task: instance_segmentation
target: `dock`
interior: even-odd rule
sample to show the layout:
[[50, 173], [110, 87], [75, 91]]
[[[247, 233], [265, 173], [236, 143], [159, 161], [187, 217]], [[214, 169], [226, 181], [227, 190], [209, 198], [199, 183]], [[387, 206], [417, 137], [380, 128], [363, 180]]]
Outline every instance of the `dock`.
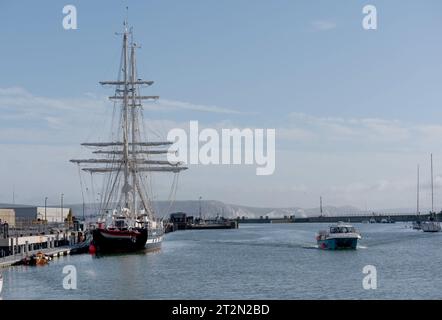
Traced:
[[222, 222], [208, 222], [197, 224], [191, 224], [187, 225], [186, 229], [189, 230], [206, 230], [227, 229], [236, 229], [238, 228], [238, 224], [236, 220], [231, 220], [233, 221], [228, 220], [230, 221]]
[[31, 257], [40, 252], [51, 258], [68, 255], [86, 252], [89, 244], [90, 237], [89, 233], [71, 229], [67, 227], [61, 228], [56, 228], [52, 226], [35, 226], [33, 225], [9, 228], [3, 224], [3, 228], [0, 228], [0, 268], [14, 265], [20, 263], [25, 257]]
[[[62, 256], [69, 255], [70, 253], [71, 248], [68, 246], [64, 246], [62, 247], [52, 248], [46, 249], [29, 251], [28, 254], [30, 256], [39, 252], [40, 252], [52, 258], [60, 257]], [[14, 254], [16, 255], [11, 255], [1, 258], [0, 259], [0, 268], [4, 268], [15, 265], [16, 264], [20, 262], [25, 256], [22, 254]]]
[[216, 216], [218, 217], [210, 219], [194, 218], [193, 216], [189, 216], [183, 212], [179, 212], [170, 214], [170, 219], [166, 222], [165, 227], [165, 233], [172, 232], [179, 230], [208, 230], [231, 229], [238, 229], [238, 221], [235, 219], [225, 219], [227, 218]]
[[[422, 221], [428, 220], [430, 214], [419, 214], [421, 215], [402, 213], [391, 213], [387, 214], [383, 213], [373, 213], [368, 215], [366, 214], [363, 215], [359, 214], [335, 216], [324, 216], [302, 217], [296, 218], [294, 215], [277, 218], [272, 218], [267, 216], [258, 218], [252, 218], [242, 217], [237, 219], [239, 224], [246, 223], [335, 223], [339, 222], [360, 223], [366, 222], [377, 223], [411, 222], [419, 220]], [[437, 221], [442, 221], [442, 212], [436, 214]]]
[[262, 216], [258, 218], [248, 218], [244, 217], [240, 218], [237, 218], [237, 222], [240, 223], [291, 223], [298, 222], [297, 219], [296, 220], [294, 216], [287, 216], [276, 218], [271, 218], [267, 216]]

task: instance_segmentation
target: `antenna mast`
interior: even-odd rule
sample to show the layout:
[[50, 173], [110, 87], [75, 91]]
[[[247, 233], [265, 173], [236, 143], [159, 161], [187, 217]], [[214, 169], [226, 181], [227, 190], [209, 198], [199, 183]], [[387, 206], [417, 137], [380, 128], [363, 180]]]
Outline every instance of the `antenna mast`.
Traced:
[[431, 152], [430, 156], [431, 162], [431, 204], [432, 210], [431, 210], [433, 213], [434, 209], [434, 200], [433, 183], [433, 157]]
[[420, 187], [419, 183], [420, 185], [419, 176], [419, 163], [417, 166], [417, 215], [420, 215], [419, 206], [419, 191]]

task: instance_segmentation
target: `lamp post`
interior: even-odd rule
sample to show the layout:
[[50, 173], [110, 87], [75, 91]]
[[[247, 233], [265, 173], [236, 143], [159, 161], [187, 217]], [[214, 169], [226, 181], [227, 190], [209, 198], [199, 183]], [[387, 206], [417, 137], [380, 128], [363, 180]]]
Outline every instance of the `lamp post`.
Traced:
[[45, 197], [45, 222], [47, 225], [47, 203], [48, 197]]
[[202, 198], [200, 195], [199, 200], [199, 217], [201, 221], [202, 215], [201, 204], [201, 200]]
[[61, 220], [62, 224], [64, 222], [63, 217], [63, 199], [64, 195], [62, 192], [61, 197]]

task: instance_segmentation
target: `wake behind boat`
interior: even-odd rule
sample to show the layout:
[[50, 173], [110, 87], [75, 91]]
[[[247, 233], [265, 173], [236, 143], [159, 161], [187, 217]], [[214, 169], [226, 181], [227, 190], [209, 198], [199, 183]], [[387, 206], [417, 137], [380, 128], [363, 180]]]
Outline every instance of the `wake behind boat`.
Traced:
[[331, 250], [348, 249], [356, 249], [358, 240], [361, 239], [360, 234], [356, 232], [355, 228], [351, 225], [340, 222], [338, 224], [330, 226], [328, 231], [323, 230], [319, 232], [316, 238], [318, 246], [321, 249]]
[[173, 142], [165, 141], [146, 141], [141, 139], [147, 137], [147, 131], [144, 127], [145, 123], [142, 117], [142, 100], [157, 100], [159, 96], [144, 96], [140, 94], [140, 88], [152, 85], [154, 81], [146, 81], [139, 78], [137, 73], [135, 53], [138, 46], [133, 40], [132, 29], [128, 29], [126, 20], [124, 24], [123, 42], [120, 73], [117, 81], [103, 81], [99, 84], [115, 86], [115, 94], [108, 98], [114, 102], [114, 109], [119, 111], [120, 117], [115, 121], [111, 135], [115, 140], [111, 142], [82, 143], [83, 146], [97, 148], [93, 153], [102, 158], [70, 160], [80, 166], [89, 165], [80, 169], [92, 174], [104, 174], [104, 181], [99, 210], [100, 218], [95, 229], [91, 230], [93, 238], [91, 244], [96, 252], [128, 252], [146, 249], [156, 249], [161, 246], [164, 230], [162, 221], [157, 218], [151, 203], [151, 177], [145, 173], [160, 172], [170, 172], [176, 174], [187, 168], [178, 163], [172, 163], [159, 157], [171, 152], [167, 149]]

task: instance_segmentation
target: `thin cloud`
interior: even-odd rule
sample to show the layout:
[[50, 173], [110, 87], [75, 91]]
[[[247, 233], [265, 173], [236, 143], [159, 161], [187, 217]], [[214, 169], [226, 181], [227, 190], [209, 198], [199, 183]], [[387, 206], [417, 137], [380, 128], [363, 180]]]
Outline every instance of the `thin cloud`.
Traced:
[[422, 123], [420, 124], [392, 119], [369, 118], [320, 117], [307, 114], [294, 112], [289, 114], [287, 123], [276, 130], [282, 133], [277, 135], [278, 138], [288, 141], [294, 140], [307, 142], [311, 142], [313, 136], [320, 146], [325, 146], [342, 150], [354, 151], [368, 148], [375, 151], [386, 150], [413, 152], [429, 152], [440, 148], [439, 138], [442, 133], [442, 126], [436, 123]]
[[338, 26], [337, 25], [334, 21], [326, 20], [316, 20], [311, 22], [311, 25], [315, 30], [320, 31], [326, 31], [334, 29]]
[[213, 113], [228, 114], [238, 114], [236, 115], [245, 114], [250, 114], [243, 112], [237, 110], [226, 108], [210, 105], [202, 105], [179, 101], [174, 100], [160, 99], [159, 102], [160, 105], [165, 107], [165, 108], [174, 110], [178, 109], [185, 110], [205, 112]]
[[[107, 137], [106, 133], [112, 118], [113, 103], [104, 96], [98, 96], [92, 93], [85, 93], [82, 97], [66, 98], [58, 98], [36, 95], [21, 87], [0, 88], [0, 143], [48, 143], [75, 142], [83, 136], [88, 137], [99, 128], [103, 132], [97, 135], [104, 139]], [[155, 112], [169, 112], [175, 110], [203, 112], [218, 114], [229, 114], [233, 115], [246, 114], [240, 111], [211, 105], [202, 105], [167, 99], [162, 99], [153, 103], [145, 103], [144, 109]], [[166, 127], [177, 127], [172, 117], [171, 122], [158, 121], [153, 130], [167, 135]]]
[[[25, 112], [29, 116], [35, 116], [39, 114], [50, 113], [58, 111], [71, 112], [90, 110], [108, 107], [113, 103], [108, 101], [106, 97], [102, 96], [98, 96], [92, 93], [85, 93], [83, 98], [57, 98], [34, 95], [25, 89], [20, 87], [10, 87], [8, 88], [0, 88], [0, 109], [6, 111], [25, 116]], [[144, 108], [153, 111], [162, 111], [185, 110], [211, 113], [226, 114], [251, 114], [237, 110], [211, 105], [203, 105], [174, 100], [162, 99], [155, 103], [146, 103]]]

